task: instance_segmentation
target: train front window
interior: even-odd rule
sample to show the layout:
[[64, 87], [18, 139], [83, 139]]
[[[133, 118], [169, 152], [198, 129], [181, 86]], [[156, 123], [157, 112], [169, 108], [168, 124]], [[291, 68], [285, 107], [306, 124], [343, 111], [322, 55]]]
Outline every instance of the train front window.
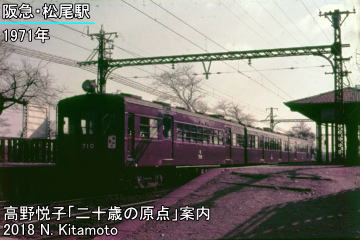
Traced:
[[82, 135], [93, 135], [95, 132], [95, 114], [93, 113], [83, 113], [81, 114], [80, 123], [80, 130]]
[[68, 117], [64, 117], [63, 120], [63, 134], [69, 134], [69, 119]]
[[93, 120], [89, 119], [81, 119], [81, 134], [84, 135], [90, 135], [94, 134], [94, 125]]

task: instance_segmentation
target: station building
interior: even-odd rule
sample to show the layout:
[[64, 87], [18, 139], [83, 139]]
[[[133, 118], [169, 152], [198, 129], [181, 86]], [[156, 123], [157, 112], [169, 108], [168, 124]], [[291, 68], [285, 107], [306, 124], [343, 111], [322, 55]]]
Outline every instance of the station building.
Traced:
[[[335, 118], [335, 96], [334, 91], [330, 91], [309, 97], [287, 102], [284, 104], [287, 106], [293, 111], [299, 112], [310, 119], [316, 122], [317, 127], [317, 131], [316, 135], [317, 139], [316, 143], [317, 153], [317, 161], [333, 162], [335, 149], [334, 142], [334, 135], [335, 131], [334, 126], [337, 121]], [[341, 123], [345, 125], [345, 152], [346, 150], [345, 164], [360, 164], [360, 147], [359, 143], [360, 133], [360, 87], [358, 84], [355, 88], [350, 87], [343, 89], [344, 111], [344, 115]]]

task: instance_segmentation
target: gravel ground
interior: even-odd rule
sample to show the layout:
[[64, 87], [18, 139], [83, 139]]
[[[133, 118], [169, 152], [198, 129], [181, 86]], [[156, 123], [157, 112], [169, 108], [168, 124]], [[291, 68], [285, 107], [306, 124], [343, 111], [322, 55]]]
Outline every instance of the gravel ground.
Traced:
[[360, 238], [360, 167], [326, 166], [257, 166], [227, 169], [222, 173], [214, 178], [192, 193], [176, 202], [170, 209], [178, 209], [185, 206], [198, 208], [202, 206], [210, 208], [210, 220], [188, 221], [147, 221], [134, 232], [127, 235], [124, 239], [131, 240], [136, 239], [140, 240], [153, 239], [182, 239], [275, 239], [354, 238]]

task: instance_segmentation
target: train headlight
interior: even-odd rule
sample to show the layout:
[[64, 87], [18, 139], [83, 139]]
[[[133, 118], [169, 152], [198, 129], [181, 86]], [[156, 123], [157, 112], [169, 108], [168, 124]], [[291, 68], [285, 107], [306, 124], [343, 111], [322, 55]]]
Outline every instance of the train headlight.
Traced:
[[95, 93], [96, 88], [96, 84], [95, 80], [85, 80], [82, 85], [82, 89], [87, 93]]

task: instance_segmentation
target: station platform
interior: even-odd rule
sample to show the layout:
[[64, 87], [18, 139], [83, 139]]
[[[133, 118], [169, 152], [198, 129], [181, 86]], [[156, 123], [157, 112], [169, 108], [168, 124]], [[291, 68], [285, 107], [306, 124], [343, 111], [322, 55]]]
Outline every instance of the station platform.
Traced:
[[22, 162], [0, 162], [0, 168], [11, 168], [28, 167], [54, 167], [57, 165], [54, 163], [40, 163]]
[[[360, 227], [359, 223], [360, 215], [360, 167], [348, 167], [332, 165], [285, 166], [269, 165], [221, 169], [213, 169], [174, 191], [164, 198], [155, 203], [155, 210], [165, 206], [171, 208], [169, 221], [161, 221], [151, 220], [147, 221], [135, 220], [129, 220], [117, 225], [118, 236], [100, 236], [94, 239], [137, 239], [141, 240], [146, 239], [248, 239], [316, 239], [320, 238], [333, 239], [360, 238]], [[187, 206], [197, 208], [203, 207], [210, 209], [210, 215], [209, 219], [174, 221], [175, 210]]]

